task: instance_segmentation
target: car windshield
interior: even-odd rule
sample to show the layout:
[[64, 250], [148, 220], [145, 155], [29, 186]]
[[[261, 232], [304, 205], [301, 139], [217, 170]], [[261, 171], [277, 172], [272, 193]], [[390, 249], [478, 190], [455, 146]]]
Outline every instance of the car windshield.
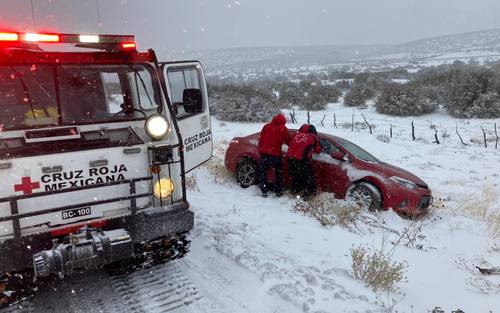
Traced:
[[360, 147], [349, 141], [341, 138], [336, 138], [336, 142], [340, 145], [351, 154], [355, 156], [356, 158], [369, 162], [380, 163], [380, 161], [372, 155]]
[[28, 66], [0, 66], [0, 130], [15, 130], [51, 126], [71, 125], [101, 123], [136, 120], [145, 118], [146, 111], [158, 109], [158, 95], [153, 86], [151, 73], [144, 65], [92, 65], [88, 66], [76, 65], [33, 65]]

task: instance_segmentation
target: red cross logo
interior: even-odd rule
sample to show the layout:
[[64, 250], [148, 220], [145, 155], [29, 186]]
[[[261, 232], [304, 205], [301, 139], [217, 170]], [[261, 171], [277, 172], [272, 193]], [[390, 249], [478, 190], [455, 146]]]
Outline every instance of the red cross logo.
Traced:
[[32, 191], [35, 189], [39, 189], [40, 187], [40, 183], [38, 182], [32, 182], [30, 177], [22, 177], [22, 183], [17, 185], [14, 185], [14, 189], [17, 193], [18, 192], [22, 191], [24, 195], [28, 195], [33, 193]]

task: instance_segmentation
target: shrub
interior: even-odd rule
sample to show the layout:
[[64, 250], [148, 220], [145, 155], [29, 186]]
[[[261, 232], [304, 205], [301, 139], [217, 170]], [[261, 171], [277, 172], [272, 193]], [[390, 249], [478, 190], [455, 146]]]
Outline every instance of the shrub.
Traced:
[[381, 142], [388, 143], [390, 143], [391, 139], [388, 135], [380, 134], [378, 135], [377, 135], [376, 139]]
[[199, 192], [200, 190], [198, 185], [197, 178], [195, 175], [188, 175], [190, 176], [186, 176], [186, 188], [193, 191], [197, 191]]
[[385, 114], [399, 116], [412, 116], [425, 114], [434, 112], [438, 106], [430, 98], [425, 96], [414, 84], [397, 84], [393, 83], [385, 86], [381, 94], [378, 98], [375, 105], [378, 112]]
[[346, 94], [344, 98], [344, 104], [350, 106], [364, 106], [366, 105], [366, 101], [372, 97], [373, 97], [373, 91], [372, 91], [364, 86], [359, 84], [355, 84], [353, 88], [349, 91]]
[[327, 103], [333, 103], [337, 102], [342, 93], [340, 89], [334, 86], [322, 85], [312, 85], [305, 91], [305, 98], [301, 101], [300, 106], [302, 109], [315, 111], [320, 110], [325, 110]]
[[297, 84], [288, 82], [283, 84], [278, 88], [279, 94], [279, 100], [283, 106], [289, 106], [298, 105], [304, 100], [305, 96], [305, 90]]
[[227, 85], [222, 87], [212, 88], [210, 95], [210, 99], [211, 111], [218, 119], [226, 121], [234, 121], [263, 122], [268, 121], [279, 112], [279, 106], [272, 96], [266, 93], [260, 91], [250, 86], [245, 86]]
[[213, 175], [214, 182], [218, 184], [222, 184], [230, 181], [234, 179], [232, 173], [228, 171], [224, 163], [225, 150], [227, 147], [228, 143], [225, 141], [220, 144], [215, 146], [213, 156], [208, 162], [202, 165], [207, 169], [209, 173]]
[[500, 117], [500, 83], [498, 69], [483, 67], [476, 64], [466, 64], [462, 62], [456, 62], [451, 65], [443, 65], [421, 70], [417, 74], [414, 83], [418, 85], [431, 90], [431, 98], [441, 104], [451, 116], [463, 118], [493, 118]]
[[315, 218], [324, 226], [329, 226], [338, 225], [354, 231], [355, 229], [362, 211], [360, 207], [355, 205], [354, 203], [341, 200], [335, 198], [334, 194], [330, 193], [322, 193], [306, 202], [302, 199], [298, 199], [292, 204], [295, 211], [301, 212]]
[[385, 254], [381, 251], [377, 251], [360, 246], [351, 249], [351, 255], [352, 261], [351, 268], [353, 276], [358, 279], [364, 281], [366, 285], [375, 291], [384, 290], [393, 290], [396, 284], [406, 278], [405, 277], [407, 265], [403, 262], [396, 262], [391, 260], [390, 256]]
[[487, 223], [489, 234], [493, 240], [500, 239], [500, 208], [496, 205], [500, 197], [499, 194], [495, 188], [491, 186], [484, 186], [481, 191], [480, 196], [476, 193], [467, 195], [458, 201], [458, 205], [455, 210], [463, 213], [467, 215], [475, 217]]

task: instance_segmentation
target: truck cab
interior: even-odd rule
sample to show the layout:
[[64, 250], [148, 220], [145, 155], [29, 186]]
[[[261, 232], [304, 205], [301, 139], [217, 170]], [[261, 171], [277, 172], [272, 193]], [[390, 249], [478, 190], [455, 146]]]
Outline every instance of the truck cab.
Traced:
[[78, 270], [94, 270], [109, 266], [128, 264], [137, 267], [178, 258], [188, 251], [189, 242], [185, 237], [193, 227], [193, 213], [189, 210], [185, 182], [185, 175], [212, 156], [212, 137], [204, 72], [198, 61], [159, 62], [154, 51], [138, 52], [133, 35], [52, 34], [0, 32], [0, 190], [0, 304], [8, 304], [25, 296], [19, 290], [19, 276], [28, 284], [52, 276], [65, 277]]

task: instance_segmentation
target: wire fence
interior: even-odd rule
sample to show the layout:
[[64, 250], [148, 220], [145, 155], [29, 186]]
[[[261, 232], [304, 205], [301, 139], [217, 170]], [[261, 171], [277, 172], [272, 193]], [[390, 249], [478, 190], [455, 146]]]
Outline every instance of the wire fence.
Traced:
[[397, 117], [386, 117], [382, 118], [369, 112], [364, 112], [360, 110], [350, 113], [345, 110], [338, 112], [326, 112], [322, 111], [316, 112], [290, 110], [288, 113], [289, 121], [293, 124], [300, 124], [305, 123], [312, 124], [326, 128], [332, 128], [348, 130], [355, 132], [365, 132], [378, 137], [405, 139], [417, 142], [440, 144], [455, 144], [465, 146], [472, 146], [498, 149], [500, 144], [500, 120], [490, 120], [472, 119], [468, 120], [456, 119], [445, 117], [441, 120], [431, 119], [427, 119], [420, 117], [415, 118]]

